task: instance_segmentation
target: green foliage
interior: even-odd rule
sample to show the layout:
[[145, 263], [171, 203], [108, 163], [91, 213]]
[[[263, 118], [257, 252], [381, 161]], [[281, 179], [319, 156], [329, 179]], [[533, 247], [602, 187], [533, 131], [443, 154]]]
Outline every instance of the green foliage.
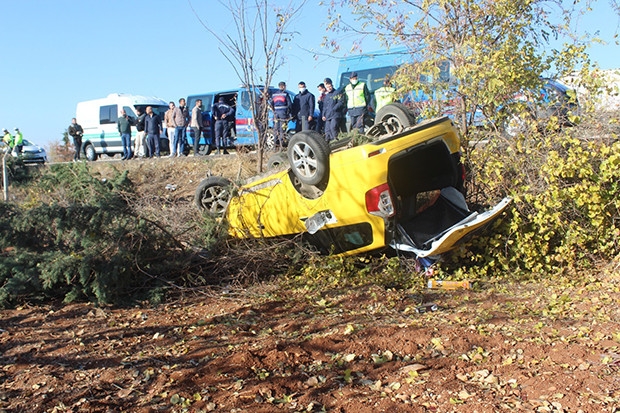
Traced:
[[579, 128], [550, 134], [536, 133], [511, 141], [492, 140], [489, 145], [471, 153], [469, 159], [474, 179], [474, 194], [484, 194], [490, 198], [509, 193], [514, 199], [513, 206], [504, 218], [496, 223], [489, 236], [476, 238], [465, 248], [452, 254], [451, 267], [458, 272], [469, 272], [481, 275], [516, 274], [536, 277], [540, 274], [559, 274], [591, 267], [601, 260], [611, 259], [620, 253], [619, 235], [620, 231], [620, 142], [601, 139], [578, 139], [570, 135], [577, 132]]
[[355, 256], [351, 257], [325, 256], [315, 256], [310, 258], [300, 271], [290, 276], [288, 280], [291, 288], [299, 288], [304, 290], [321, 291], [332, 289], [344, 289], [368, 285], [376, 285], [388, 288], [411, 288], [415, 282], [410, 272], [405, 269], [397, 257], [388, 258], [384, 256]]
[[39, 179], [37, 188], [49, 202], [36, 202], [31, 205], [0, 204], [0, 225], [4, 229], [0, 234], [0, 306], [9, 306], [21, 298], [57, 298], [68, 302], [78, 299], [89, 299], [101, 304], [108, 303], [122, 304], [141, 299], [159, 299], [164, 274], [169, 280], [182, 251], [171, 236], [157, 224], [142, 217], [130, 207], [128, 201], [132, 195], [131, 185], [125, 173], [119, 173], [109, 180], [94, 178], [86, 164], [52, 165], [52, 168]]
[[[388, 50], [395, 45], [406, 47], [413, 63], [401, 67], [394, 77], [400, 96], [406, 96], [413, 90], [432, 98], [423, 100], [417, 109], [427, 118], [444, 113], [449, 108], [466, 139], [475, 123], [473, 114], [482, 112], [491, 127], [500, 126], [504, 116], [500, 108], [505, 108], [517, 93], [540, 90], [542, 83], [540, 76], [561, 77], [570, 73], [580, 65], [587, 69], [590, 65], [585, 49], [590, 38], [575, 39], [558, 49], [549, 47], [550, 40], [556, 37], [572, 39], [571, 20], [586, 8], [586, 4], [565, 10], [562, 4], [547, 0], [499, 0], [491, 2], [479, 2], [468, 0], [451, 0], [394, 2], [386, 0], [361, 1], [357, 0], [339, 0], [327, 3], [328, 29], [335, 33], [357, 33], [360, 39], [372, 33]], [[323, 44], [337, 50], [340, 45], [337, 39], [330, 40], [326, 38]], [[449, 64], [450, 78], [440, 78], [440, 73]], [[350, 10], [353, 22], [342, 11], [343, 7]], [[535, 100], [538, 94], [531, 94]]]

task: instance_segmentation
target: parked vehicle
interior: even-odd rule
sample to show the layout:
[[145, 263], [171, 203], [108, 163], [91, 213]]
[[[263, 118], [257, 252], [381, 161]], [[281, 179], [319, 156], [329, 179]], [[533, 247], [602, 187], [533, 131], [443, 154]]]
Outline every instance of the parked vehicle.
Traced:
[[[226, 103], [235, 109], [235, 116], [230, 125], [229, 141], [226, 146], [230, 148], [237, 146], [254, 146], [258, 144], [258, 131], [254, 123], [252, 111], [252, 98], [255, 105], [261, 105], [264, 87], [262, 85], [253, 95], [244, 87], [187, 96], [187, 106], [190, 113], [198, 99], [202, 99], [202, 110], [203, 124], [199, 146], [199, 152], [204, 155], [208, 155], [215, 146], [214, 133], [214, 124], [212, 120], [212, 109], [213, 103], [218, 101], [220, 97], [224, 97]], [[270, 119], [265, 145], [268, 149], [276, 148], [275, 136], [272, 129], [273, 125]], [[194, 145], [194, 132], [188, 127], [187, 134], [188, 145], [187, 150]], [[291, 120], [288, 125], [287, 132], [289, 137], [295, 132], [295, 123]], [[277, 88], [269, 87], [270, 94], [278, 90]], [[288, 91], [292, 101], [294, 97], [294, 92]]]
[[501, 128], [505, 135], [513, 137], [526, 131], [531, 121], [540, 129], [545, 127], [553, 118], [557, 119], [557, 126], [574, 126], [574, 119], [581, 113], [575, 90], [553, 79], [544, 79], [544, 84], [537, 97], [525, 92], [517, 94], [512, 101], [506, 107], [502, 108], [505, 114]]
[[[139, 107], [144, 114], [147, 106], [151, 106], [154, 112], [160, 116], [163, 122], [164, 115], [168, 108], [168, 103], [160, 98], [117, 93], [113, 93], [104, 98], [78, 102], [76, 110], [76, 118], [78, 122], [84, 129], [84, 134], [82, 139], [83, 147], [87, 160], [95, 161], [99, 155], [104, 154], [111, 156], [123, 153], [122, 141], [117, 129], [117, 122], [121, 109], [125, 110], [128, 116], [137, 120], [136, 111]], [[167, 137], [163, 133], [160, 137], [160, 148], [164, 149], [170, 148]], [[132, 127], [132, 146], [137, 131]]]
[[[548, 123], [552, 117], [557, 117], [560, 126], [572, 126], [574, 117], [579, 114], [579, 107], [574, 90], [554, 79], [542, 78], [543, 85], [540, 91], [528, 91], [517, 94], [511, 98], [509, 103], [501, 108], [502, 121], [499, 127], [507, 136], [514, 136], [523, 131], [531, 120], [542, 127]], [[338, 71], [338, 77], [341, 88], [348, 84], [350, 75], [354, 71], [358, 73], [358, 79], [366, 83], [372, 95], [382, 85], [385, 78], [393, 76], [400, 66], [412, 62], [412, 55], [404, 48], [395, 48], [390, 51], [376, 51], [340, 59]], [[440, 68], [438, 81], [447, 83], [452, 82], [452, 91], [443, 96], [429, 95], [419, 90], [410, 91], [400, 102], [414, 111], [414, 117], [418, 118], [422, 108], [431, 100], [441, 100], [446, 103], [442, 114], [454, 120], [459, 100], [455, 91], [458, 86], [451, 78], [451, 67], [449, 62], [445, 61]], [[400, 122], [400, 112], [393, 113], [390, 111], [380, 116], [371, 112], [371, 116], [376, 119], [375, 123], [385, 122], [389, 118], [394, 123]], [[489, 121], [479, 109], [474, 115], [474, 126], [481, 127], [488, 126]], [[431, 82], [433, 78], [422, 76], [421, 82]], [[525, 103], [525, 111], [521, 106], [515, 103]]]
[[468, 209], [463, 193], [465, 174], [460, 154], [460, 139], [458, 130], [449, 118], [441, 117], [393, 132], [387, 127], [372, 129], [379, 137], [354, 147], [351, 140], [337, 141], [331, 146], [316, 132], [299, 132], [292, 137], [287, 152], [289, 167], [256, 179], [232, 191], [230, 181], [220, 177], [210, 177], [201, 182], [196, 191], [195, 202], [200, 209], [227, 218], [230, 236], [241, 238], [254, 238], [288, 236], [301, 234], [323, 252], [347, 255], [370, 251], [390, 246], [395, 249], [414, 253], [419, 257], [435, 256], [453, 248], [459, 240], [497, 217], [512, 201], [506, 197], [489, 211], [478, 213]]
[[40, 163], [42, 164], [48, 161], [46, 152], [44, 148], [32, 142], [27, 139], [23, 139], [23, 146], [21, 154], [24, 163]]
[[[44, 148], [37, 145], [29, 140], [24, 138], [23, 141], [23, 146], [21, 154], [19, 155], [24, 163], [36, 163], [43, 164], [48, 161], [46, 152]], [[3, 153], [6, 149], [6, 144], [0, 141], [0, 147]]]

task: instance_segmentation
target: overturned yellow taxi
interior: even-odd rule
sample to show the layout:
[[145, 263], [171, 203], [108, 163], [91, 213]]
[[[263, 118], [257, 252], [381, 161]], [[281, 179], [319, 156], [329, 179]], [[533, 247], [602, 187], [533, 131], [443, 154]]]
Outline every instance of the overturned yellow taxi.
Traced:
[[233, 191], [229, 180], [219, 177], [210, 177], [201, 182], [196, 192], [195, 201], [200, 208], [210, 213], [223, 215], [228, 221], [230, 234], [234, 237], [249, 238], [290, 236], [300, 234], [323, 252], [348, 255], [389, 247], [414, 253], [419, 257], [435, 256], [453, 248], [459, 240], [497, 217], [510, 203], [510, 198], [505, 198], [488, 211], [481, 213], [470, 211], [463, 195], [465, 173], [460, 157], [460, 140], [458, 131], [449, 118], [442, 117], [408, 127], [400, 127], [369, 142], [355, 145], [350, 141], [337, 141], [330, 145], [317, 132], [301, 132], [294, 135], [289, 144], [287, 153], [288, 167], [255, 179]]

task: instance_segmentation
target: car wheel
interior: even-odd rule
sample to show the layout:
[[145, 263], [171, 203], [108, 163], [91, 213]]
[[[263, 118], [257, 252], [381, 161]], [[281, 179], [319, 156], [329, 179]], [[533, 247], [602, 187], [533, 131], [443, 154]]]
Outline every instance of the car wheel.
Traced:
[[265, 150], [270, 152], [274, 152], [278, 150], [278, 146], [276, 142], [276, 138], [273, 128], [268, 128], [265, 134], [265, 141], [264, 148]]
[[295, 176], [303, 183], [309, 185], [319, 185], [327, 181], [329, 173], [329, 157], [330, 149], [328, 144], [320, 133], [312, 131], [304, 131], [294, 135], [289, 144], [287, 153], [290, 165]]
[[382, 123], [387, 131], [392, 134], [400, 132], [406, 128], [415, 124], [415, 117], [411, 111], [404, 105], [400, 103], [391, 103], [379, 109], [375, 118], [375, 125]]
[[196, 190], [195, 197], [195, 204], [199, 209], [207, 212], [212, 215], [218, 216], [222, 216], [226, 209], [231, 196], [231, 190], [230, 190], [232, 183], [227, 179], [220, 177], [209, 177], [201, 182]]
[[267, 161], [267, 168], [270, 169], [274, 169], [279, 167], [284, 164], [288, 164], [288, 158], [286, 153], [282, 152], [271, 155]]
[[88, 144], [85, 148], [84, 150], [86, 157], [87, 160], [90, 161], [94, 161], [96, 160], [98, 156], [93, 145], [92, 144]]

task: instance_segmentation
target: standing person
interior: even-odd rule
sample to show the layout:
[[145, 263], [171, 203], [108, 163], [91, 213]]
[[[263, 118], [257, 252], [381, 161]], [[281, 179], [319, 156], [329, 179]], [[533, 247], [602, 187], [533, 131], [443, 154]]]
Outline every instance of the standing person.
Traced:
[[174, 146], [174, 137], [176, 130], [176, 123], [174, 118], [175, 104], [172, 100], [169, 104], [169, 109], [165, 112], [164, 117], [164, 122], [166, 126], [166, 134], [168, 138], [169, 146], [169, 153], [170, 153], [169, 157], [174, 157], [176, 152], [176, 148]]
[[317, 88], [319, 92], [318, 102], [319, 116], [317, 120], [316, 127], [316, 131], [320, 133], [324, 133], [323, 107], [324, 98], [326, 93], [326, 88], [324, 83], [320, 83], [317, 87]]
[[173, 146], [173, 150], [172, 154], [177, 153], [177, 158], [184, 154], [186, 141], [186, 129], [189, 123], [189, 113], [186, 107], [184, 98], [179, 98], [179, 105], [174, 111], [173, 115], [175, 124], [176, 124], [174, 135]]
[[338, 138], [339, 126], [343, 115], [343, 110], [346, 106], [346, 98], [341, 92], [334, 89], [333, 84], [330, 78], [326, 78], [324, 82], [327, 92], [325, 95], [323, 102], [323, 119], [325, 123], [325, 137], [328, 142]]
[[14, 138], [6, 128], [4, 128], [3, 131], [4, 135], [2, 140], [6, 146], [5, 153], [10, 153], [13, 151], [14, 143]]
[[162, 131], [162, 122], [158, 114], [154, 113], [154, 112], [151, 106], [147, 106], [146, 109], [145, 125], [146, 137], [146, 145], [148, 154], [147, 157], [152, 158], [153, 156], [160, 157], [160, 148], [159, 141], [160, 135]]
[[347, 111], [351, 120], [350, 131], [352, 131], [356, 127], [360, 133], [364, 133], [364, 120], [368, 112], [368, 106], [370, 102], [370, 93], [365, 83], [358, 81], [358, 76], [357, 72], [352, 72], [350, 76], [350, 82], [344, 89], [347, 99]]
[[15, 156], [17, 156], [22, 153], [23, 145], [23, 135], [17, 127], [14, 130], [14, 148], [13, 150], [15, 154]]
[[121, 109], [121, 115], [117, 121], [117, 127], [121, 138], [123, 149], [123, 155], [121, 160], [126, 160], [131, 159], [133, 155], [131, 147], [131, 127], [134, 123], [134, 119], [127, 115], [125, 109]]
[[299, 93], [295, 96], [293, 103], [293, 115], [296, 119], [296, 132], [310, 130], [314, 124], [315, 96], [307, 90], [305, 82], [301, 81], [298, 84]]
[[213, 105], [212, 110], [212, 116], [215, 126], [215, 140], [217, 148], [217, 154], [220, 154], [220, 149], [223, 149], [223, 154], [228, 154], [226, 149], [228, 140], [229, 130], [229, 124], [233, 117], [235, 112], [234, 108], [227, 104], [224, 97], [219, 97], [218, 102]]
[[77, 122], [76, 118], [72, 118], [72, 122], [68, 129], [68, 134], [73, 138], [73, 142], [75, 150], [74, 156], [73, 158], [73, 162], [79, 162], [82, 150], [82, 144], [83, 128]]
[[282, 146], [285, 141], [285, 132], [284, 127], [288, 122], [291, 116], [292, 102], [290, 97], [286, 90], [286, 82], [279, 82], [278, 86], [279, 90], [272, 95], [270, 101], [272, 109], [274, 113], [274, 131], [277, 145]]
[[198, 99], [195, 103], [195, 107], [192, 109], [190, 125], [191, 128], [194, 133], [194, 140], [193, 144], [194, 156], [199, 156], [199, 144], [201, 132], [202, 122], [203, 124], [202, 115], [202, 100]]
[[139, 106], [136, 110], [138, 117], [136, 121], [136, 128], [137, 132], [136, 136], [135, 143], [134, 153], [136, 157], [142, 157], [146, 154], [145, 135], [145, 119], [146, 115]]
[[374, 94], [375, 98], [375, 114], [384, 106], [395, 101], [395, 89], [392, 84], [389, 78], [386, 78], [384, 82], [382, 87], [377, 89]]

